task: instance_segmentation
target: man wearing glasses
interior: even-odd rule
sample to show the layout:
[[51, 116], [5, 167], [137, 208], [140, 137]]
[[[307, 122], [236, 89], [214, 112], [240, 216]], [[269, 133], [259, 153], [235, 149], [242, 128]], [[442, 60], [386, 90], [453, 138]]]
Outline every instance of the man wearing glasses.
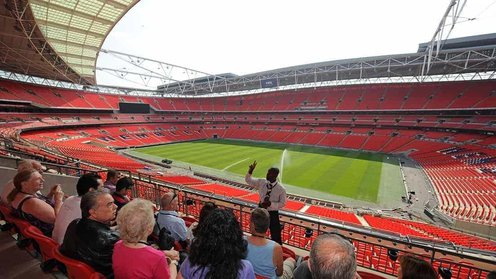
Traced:
[[281, 230], [281, 225], [279, 221], [279, 214], [278, 210], [282, 209], [286, 203], [286, 189], [276, 180], [279, 173], [279, 169], [274, 167], [269, 169], [266, 175], [266, 179], [256, 179], [252, 178], [252, 174], [257, 164], [255, 160], [249, 167], [248, 173], [246, 174], [245, 179], [246, 183], [256, 188], [258, 191], [260, 199], [259, 206], [268, 210], [270, 218], [270, 232], [272, 240], [282, 245]]
[[112, 257], [114, 245], [119, 239], [118, 233], [111, 229], [110, 225], [116, 216], [117, 208], [111, 195], [101, 191], [90, 191], [82, 196], [80, 206], [82, 219], [76, 219], [69, 224], [64, 237], [63, 243], [60, 247], [60, 252], [66, 256], [74, 259], [82, 261], [93, 267], [97, 271], [103, 274], [108, 278], [113, 278]]
[[170, 232], [172, 237], [177, 241], [186, 241], [187, 237], [187, 228], [185, 222], [179, 215], [177, 211], [179, 207], [178, 204], [178, 198], [177, 194], [171, 191], [166, 193], [162, 196], [160, 201], [161, 209], [158, 214], [157, 219], [157, 225], [158, 231], [165, 227]]

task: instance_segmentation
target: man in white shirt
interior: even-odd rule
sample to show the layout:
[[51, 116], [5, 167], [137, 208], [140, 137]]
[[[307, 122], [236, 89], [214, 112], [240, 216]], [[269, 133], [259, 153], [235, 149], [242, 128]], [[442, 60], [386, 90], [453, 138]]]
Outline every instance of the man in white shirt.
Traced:
[[80, 177], [76, 185], [78, 196], [72, 196], [66, 199], [62, 205], [60, 210], [56, 217], [53, 230], [52, 237], [57, 243], [62, 244], [68, 225], [74, 220], [82, 217], [80, 205], [82, 196], [90, 191], [101, 190], [103, 189], [103, 183], [102, 178], [98, 174], [92, 173], [87, 173]]
[[260, 199], [259, 206], [268, 210], [270, 217], [270, 232], [272, 240], [282, 245], [281, 230], [281, 225], [279, 221], [279, 214], [278, 210], [282, 209], [286, 203], [286, 189], [276, 180], [279, 173], [279, 169], [274, 167], [269, 169], [266, 176], [266, 179], [258, 179], [252, 178], [252, 174], [258, 162], [254, 161], [249, 167], [248, 173], [246, 174], [245, 179], [246, 183], [256, 188], [258, 191]]

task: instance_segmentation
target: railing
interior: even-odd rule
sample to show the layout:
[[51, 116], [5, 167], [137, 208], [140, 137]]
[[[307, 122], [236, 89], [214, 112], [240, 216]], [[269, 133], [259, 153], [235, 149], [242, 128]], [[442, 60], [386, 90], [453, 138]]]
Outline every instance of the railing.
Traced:
[[[441, 267], [451, 269], [452, 278], [479, 278], [484, 279], [489, 271], [496, 269], [496, 253], [456, 246], [451, 243], [400, 236], [375, 229], [360, 227], [344, 222], [335, 222], [315, 217], [311, 217], [288, 211], [280, 211], [280, 221], [283, 226], [282, 235], [284, 245], [290, 246], [308, 251], [317, 236], [324, 233], [338, 233], [350, 239], [355, 246], [357, 258], [357, 264], [362, 267], [374, 270], [391, 275], [397, 275], [398, 262], [397, 256], [403, 254], [414, 254], [427, 260], [437, 269]], [[203, 204], [207, 201], [212, 201], [220, 207], [231, 209], [237, 216], [244, 231], [249, 233], [249, 220], [250, 212], [257, 205], [230, 197], [202, 193], [179, 185], [156, 181], [149, 175], [131, 173], [125, 170], [120, 171], [134, 178], [135, 184], [132, 196], [146, 199], [158, 204], [161, 196], [168, 191], [174, 191], [178, 194], [180, 210], [184, 214], [198, 218]], [[43, 163], [60, 173], [77, 176], [87, 172], [94, 172], [103, 173], [106, 169], [83, 169], [71, 166]]]
[[[465, 249], [446, 242], [438, 242], [429, 240], [398, 236], [390, 233], [354, 226], [350, 224], [334, 222], [318, 218], [305, 216], [294, 212], [280, 211], [280, 221], [283, 226], [282, 235], [284, 245], [290, 246], [308, 251], [317, 236], [324, 233], [338, 233], [345, 236], [351, 240], [355, 246], [357, 258], [357, 264], [362, 267], [375, 270], [390, 275], [397, 275], [398, 262], [396, 256], [404, 254], [414, 254], [427, 260], [437, 269], [441, 267], [450, 269], [453, 278], [484, 278], [489, 271], [496, 269], [496, 253], [471, 249]], [[133, 192], [134, 197], [145, 198], [158, 204], [161, 195], [168, 191], [174, 191], [178, 194], [180, 211], [184, 214], [198, 218], [200, 210], [205, 202], [210, 201], [221, 207], [231, 209], [239, 219], [244, 232], [249, 232], [249, 224], [250, 212], [257, 205], [235, 199], [231, 197], [224, 197], [212, 194], [208, 195], [177, 185], [166, 185], [156, 182], [150, 177], [142, 177], [137, 178]]]

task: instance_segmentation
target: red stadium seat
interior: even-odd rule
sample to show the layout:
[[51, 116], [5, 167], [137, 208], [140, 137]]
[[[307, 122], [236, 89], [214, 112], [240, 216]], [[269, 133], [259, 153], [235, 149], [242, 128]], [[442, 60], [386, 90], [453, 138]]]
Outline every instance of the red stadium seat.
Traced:
[[189, 227], [192, 223], [197, 222], [199, 221], [195, 218], [191, 216], [183, 216], [181, 217], [185, 222], [186, 226]]
[[32, 226], [30, 223], [25, 220], [13, 217], [12, 221], [16, 228], [17, 234], [18, 232], [17, 242], [17, 246], [22, 249], [26, 249], [30, 251], [36, 248], [32, 246], [32, 243], [30, 238], [26, 236], [25, 232], [28, 228]]
[[56, 262], [54, 260], [53, 249], [59, 246], [57, 242], [50, 238], [45, 236], [39, 229], [34, 226], [28, 226], [24, 231], [24, 235], [29, 238], [34, 240], [38, 244], [42, 259], [41, 267], [43, 271], [47, 272], [52, 270], [56, 266]]
[[64, 256], [59, 250], [59, 246], [53, 248], [53, 254], [56, 259], [61, 262], [66, 266], [67, 270], [67, 274], [70, 279], [75, 279], [88, 278], [93, 279], [106, 278], [102, 273], [97, 272], [90, 266], [83, 262]]
[[290, 257], [296, 260], [296, 253], [292, 250], [289, 248], [285, 246], [282, 246], [283, 254], [283, 258], [285, 259], [289, 257]]
[[9, 223], [13, 223], [14, 216], [12, 216], [12, 212], [10, 207], [2, 203], [0, 203], [0, 212], [4, 220], [5, 221]]

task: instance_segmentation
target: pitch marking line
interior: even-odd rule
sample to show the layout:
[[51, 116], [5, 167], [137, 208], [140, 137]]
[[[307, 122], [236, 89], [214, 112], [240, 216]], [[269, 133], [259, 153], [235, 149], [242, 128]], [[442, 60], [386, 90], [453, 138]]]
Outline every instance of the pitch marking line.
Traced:
[[239, 161], [227, 166], [223, 169], [221, 170], [224, 171], [230, 168], [231, 167], [243, 162], [249, 159], [250, 158], [246, 158], [244, 159]]

